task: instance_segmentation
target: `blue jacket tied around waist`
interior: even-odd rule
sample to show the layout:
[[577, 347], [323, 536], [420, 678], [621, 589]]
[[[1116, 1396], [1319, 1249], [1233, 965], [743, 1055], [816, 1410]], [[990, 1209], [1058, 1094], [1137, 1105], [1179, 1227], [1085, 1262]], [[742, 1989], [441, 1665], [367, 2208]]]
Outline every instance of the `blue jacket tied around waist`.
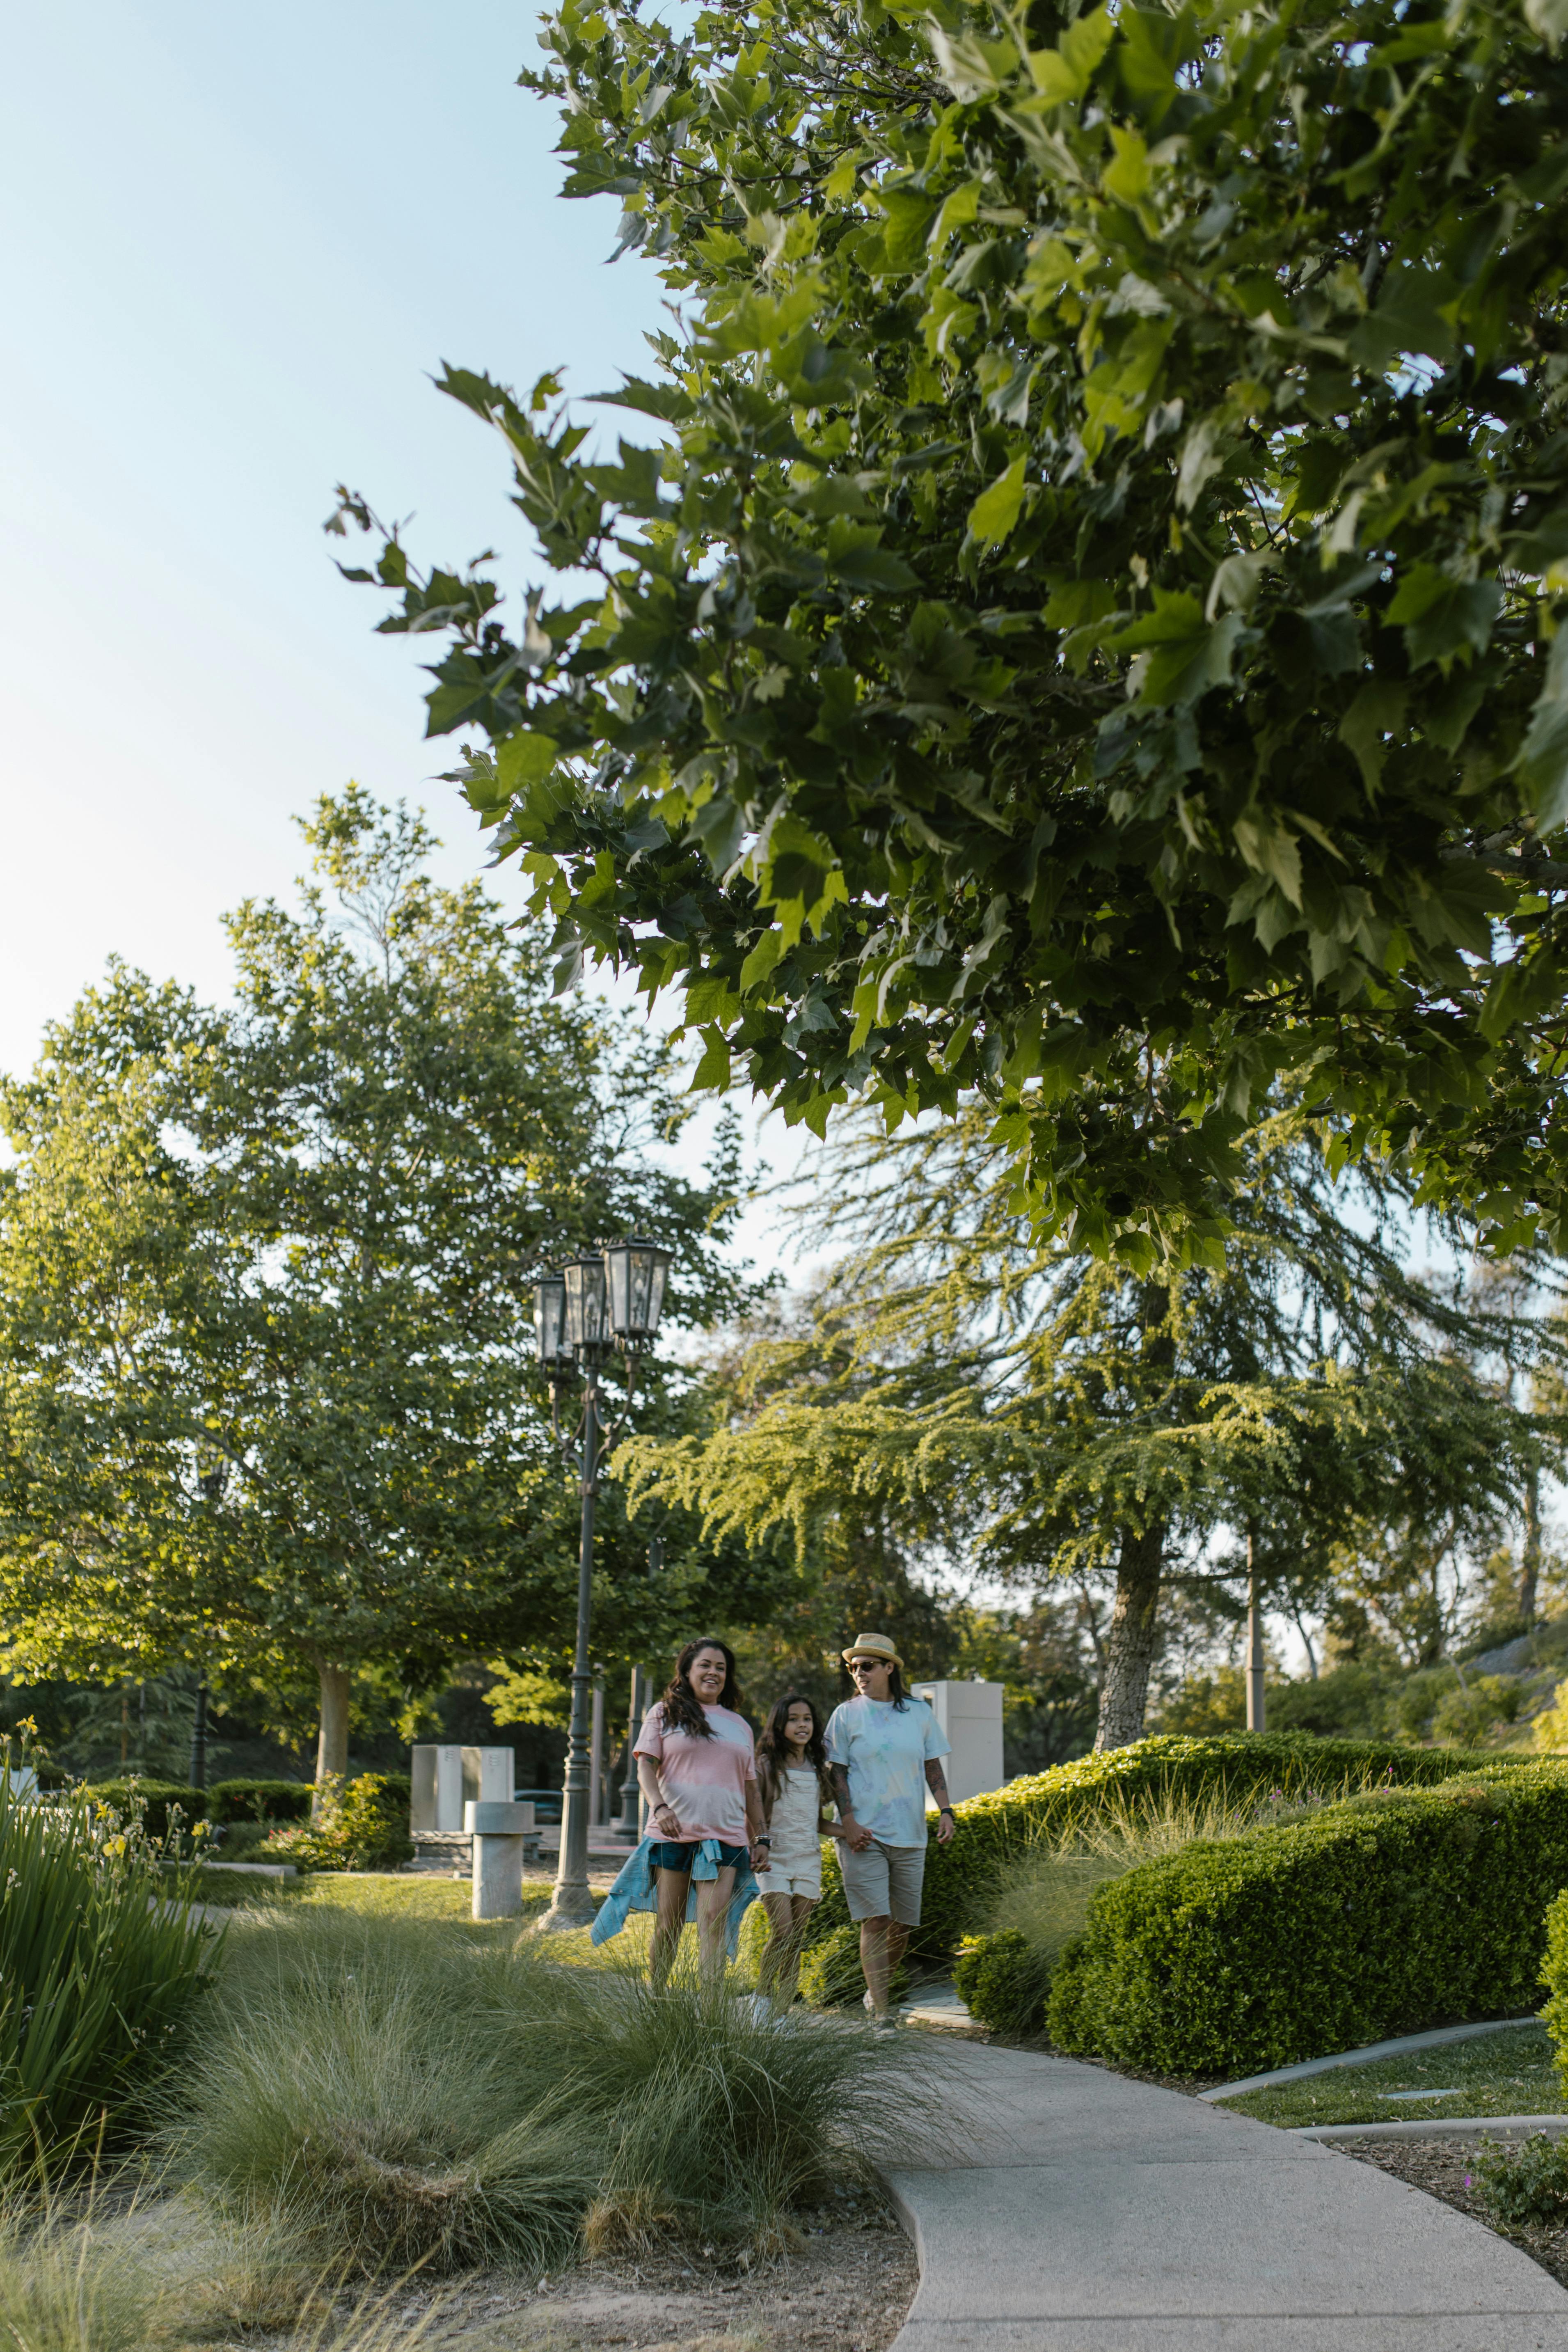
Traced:
[[[597, 1913], [591, 1930], [591, 1942], [598, 1947], [620, 1932], [630, 1911], [657, 1911], [657, 1885], [649, 1854], [656, 1839], [646, 1836], [626, 1860]], [[749, 1863], [736, 1871], [734, 1886], [728, 1908], [726, 1927], [727, 1954], [731, 1961], [736, 1958], [742, 1920], [750, 1905], [762, 1893]], [[719, 1872], [720, 1841], [707, 1838], [696, 1845], [684, 1916], [689, 1923], [696, 1920], [696, 1885], [714, 1881]]]

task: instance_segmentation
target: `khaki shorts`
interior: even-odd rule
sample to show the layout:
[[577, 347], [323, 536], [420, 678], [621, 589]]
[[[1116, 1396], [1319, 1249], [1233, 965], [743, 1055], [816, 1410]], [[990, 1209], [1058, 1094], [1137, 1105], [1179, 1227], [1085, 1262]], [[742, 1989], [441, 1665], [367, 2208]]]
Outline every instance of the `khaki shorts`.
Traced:
[[840, 1841], [837, 1851], [849, 1916], [852, 1921], [886, 1916], [901, 1925], [911, 1927], [919, 1925], [926, 1846], [893, 1846], [874, 1840], [862, 1853], [853, 1853], [847, 1842]]

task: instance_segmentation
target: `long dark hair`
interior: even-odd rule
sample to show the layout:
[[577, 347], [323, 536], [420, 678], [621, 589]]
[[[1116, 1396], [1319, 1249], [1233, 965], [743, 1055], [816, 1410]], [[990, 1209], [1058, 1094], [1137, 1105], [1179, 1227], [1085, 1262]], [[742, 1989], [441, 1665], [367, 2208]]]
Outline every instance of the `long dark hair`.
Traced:
[[[904, 1683], [900, 1666], [895, 1663], [889, 1666], [889, 1696], [895, 1711], [906, 1711], [910, 1696]], [[858, 1694], [847, 1664], [843, 1670], [850, 1684], [852, 1692]], [[872, 1654], [861, 1653], [866, 1656]]]
[[765, 1811], [771, 1815], [784, 1771], [794, 1764], [794, 1752], [785, 1735], [791, 1707], [803, 1703], [811, 1710], [812, 1735], [805, 1747], [805, 1759], [815, 1769], [824, 1802], [833, 1801], [828, 1780], [822, 1727], [815, 1704], [805, 1693], [792, 1690], [785, 1693], [775, 1704], [756, 1746], [757, 1770]]
[[716, 1637], [701, 1636], [687, 1643], [678, 1657], [675, 1673], [661, 1699], [663, 1727], [667, 1730], [679, 1730], [705, 1738], [714, 1735], [689, 1680], [689, 1669], [694, 1660], [705, 1650], [717, 1650], [723, 1655], [726, 1670], [725, 1681], [717, 1704], [737, 1713], [742, 1713], [741, 1696], [736, 1677], [734, 1654], [726, 1643]]

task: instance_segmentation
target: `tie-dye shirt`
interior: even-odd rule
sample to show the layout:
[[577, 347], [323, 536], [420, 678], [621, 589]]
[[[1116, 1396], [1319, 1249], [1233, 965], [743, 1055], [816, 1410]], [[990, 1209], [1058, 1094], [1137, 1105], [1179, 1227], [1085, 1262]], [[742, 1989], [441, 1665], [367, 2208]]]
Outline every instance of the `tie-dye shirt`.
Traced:
[[911, 1696], [900, 1709], [892, 1700], [879, 1701], [859, 1695], [836, 1707], [824, 1734], [828, 1762], [848, 1768], [850, 1809], [856, 1820], [884, 1845], [922, 1846], [927, 1840], [925, 1762], [946, 1756], [951, 1749], [928, 1703]]

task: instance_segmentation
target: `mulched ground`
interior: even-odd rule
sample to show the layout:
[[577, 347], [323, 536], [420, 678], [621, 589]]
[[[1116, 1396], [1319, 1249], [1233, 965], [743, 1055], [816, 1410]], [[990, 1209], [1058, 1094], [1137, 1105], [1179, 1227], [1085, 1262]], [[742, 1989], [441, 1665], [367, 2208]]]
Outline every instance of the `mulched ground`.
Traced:
[[1568, 2228], [1501, 2229], [1476, 2194], [1465, 2186], [1478, 2142], [1476, 2135], [1462, 2137], [1395, 2141], [1340, 2141], [1331, 2143], [1335, 2150], [1376, 2168], [1444, 2202], [1520, 2246], [1558, 2282], [1568, 2287]]

